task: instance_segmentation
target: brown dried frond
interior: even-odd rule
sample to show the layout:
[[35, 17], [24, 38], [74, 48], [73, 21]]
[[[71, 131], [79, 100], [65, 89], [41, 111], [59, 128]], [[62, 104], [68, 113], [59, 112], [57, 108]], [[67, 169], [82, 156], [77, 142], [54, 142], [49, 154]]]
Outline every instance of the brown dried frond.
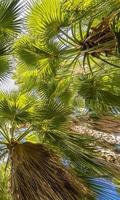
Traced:
[[81, 197], [86, 195], [88, 192], [85, 186], [78, 181], [75, 176], [68, 171], [65, 167], [63, 167], [58, 158], [54, 153], [50, 151], [44, 146], [40, 144], [25, 143], [23, 144], [16, 144], [14, 148], [11, 153], [12, 161], [12, 171], [11, 182], [13, 193], [14, 199], [17, 200], [17, 199], [22, 200], [77, 200], [81, 199]]
[[103, 132], [115, 134], [115, 135], [120, 134], [120, 119], [118, 118], [117, 118], [110, 116], [105, 116], [101, 118], [100, 119], [91, 121], [91, 123], [90, 123], [93, 129], [96, 130]]
[[84, 50], [87, 49], [89, 54], [90, 54], [96, 57], [99, 57], [100, 54], [103, 53], [107, 55], [113, 55], [115, 51], [117, 43], [117, 40], [115, 34], [112, 29], [111, 26], [111, 22], [113, 18], [115, 15], [113, 12], [111, 15], [105, 18], [103, 18], [101, 22], [95, 27], [91, 27], [91, 28], [87, 37], [84, 39], [83, 44], [83, 48]]

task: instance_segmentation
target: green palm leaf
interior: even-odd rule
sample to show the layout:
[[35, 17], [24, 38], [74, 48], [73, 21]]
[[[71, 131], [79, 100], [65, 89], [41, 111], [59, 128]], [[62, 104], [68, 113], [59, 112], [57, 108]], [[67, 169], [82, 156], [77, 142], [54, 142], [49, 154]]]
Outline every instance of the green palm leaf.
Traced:
[[0, 3], [0, 79], [3, 80], [6, 76], [9, 71], [10, 65], [11, 67], [10, 61], [10, 57], [11, 45], [13, 40], [13, 36], [15, 36], [20, 30], [21, 22], [20, 15], [22, 7], [22, 5], [19, 0], [12, 0], [8, 1], [8, 0], [3, 1], [1, 0]]
[[3, 40], [6, 37], [8, 37], [12, 36], [16, 31], [18, 33], [20, 30], [21, 19], [19, 17], [22, 11], [22, 5], [19, 0], [12, 0], [8, 1], [8, 0], [3, 1], [1, 0], [0, 7], [0, 38], [3, 34]]
[[33, 3], [30, 7], [30, 10], [28, 14], [27, 20], [27, 24], [28, 30], [29, 28], [32, 33], [37, 33], [35, 34], [39, 35], [40, 40], [44, 42], [53, 37], [60, 31], [60, 27], [62, 27], [66, 26], [67, 22], [66, 17], [64, 13], [61, 9], [61, 4], [59, 0], [55, 0], [51, 1], [46, 0], [44, 1], [37, 1]]
[[20, 95], [18, 96], [16, 92], [11, 93], [13, 94], [1, 94], [0, 105], [0, 115], [1, 121], [11, 121], [9, 122], [15, 121], [13, 122], [20, 124], [18, 123], [23, 123], [27, 121], [27, 117], [28, 119], [30, 115], [30, 105], [31, 107], [33, 103], [33, 99], [29, 96], [30, 97], [28, 101], [28, 98], [26, 98], [26, 95]]
[[115, 75], [113, 70], [113, 74], [109, 75], [104, 74], [104, 70], [103, 73], [103, 75], [101, 71], [93, 77], [89, 76], [83, 76], [83, 79], [81, 78], [79, 90], [79, 94], [85, 99], [86, 103], [86, 107], [91, 110], [93, 110], [99, 113], [100, 112], [104, 114], [107, 113], [112, 112], [116, 110], [119, 110], [120, 107], [119, 100], [120, 95], [117, 81], [115, 81]]

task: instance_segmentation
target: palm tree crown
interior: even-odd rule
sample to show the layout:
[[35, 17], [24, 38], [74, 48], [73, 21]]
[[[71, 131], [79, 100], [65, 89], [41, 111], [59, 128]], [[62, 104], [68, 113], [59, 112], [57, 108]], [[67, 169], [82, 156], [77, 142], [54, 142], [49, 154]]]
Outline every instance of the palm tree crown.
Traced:
[[[82, 135], [73, 129], [73, 121], [76, 115], [77, 108], [80, 111], [79, 118], [93, 120], [93, 128], [101, 120], [105, 118], [119, 118], [120, 103], [119, 100], [120, 95], [119, 82], [120, 68], [119, 64], [120, 44], [120, 4], [119, 0], [91, 0], [87, 1], [75, 0], [50, 0], [34, 1], [28, 2], [23, 21], [22, 16], [23, 6], [19, 0], [1, 1], [0, 28], [1, 53], [0, 55], [1, 71], [1, 80], [13, 60], [15, 64], [13, 77], [20, 89], [7, 93], [1, 91], [0, 96], [0, 157], [2, 161], [7, 159], [6, 167], [10, 172], [10, 187], [13, 199], [29, 200], [85, 200], [96, 199], [96, 195], [101, 193], [101, 189], [99, 185], [91, 181], [91, 177], [106, 177], [114, 180], [119, 179], [119, 168], [118, 166], [104, 160], [98, 150], [99, 147], [103, 147], [103, 143], [86, 134]], [[110, 197], [111, 193], [106, 195]], [[106, 130], [101, 126], [103, 131]]]

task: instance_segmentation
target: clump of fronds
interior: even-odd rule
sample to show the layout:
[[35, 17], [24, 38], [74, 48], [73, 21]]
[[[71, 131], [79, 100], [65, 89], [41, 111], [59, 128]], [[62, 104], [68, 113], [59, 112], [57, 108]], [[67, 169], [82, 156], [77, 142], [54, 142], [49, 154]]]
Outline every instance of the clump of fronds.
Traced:
[[16, 144], [12, 150], [10, 150], [12, 162], [12, 169], [11, 182], [13, 193], [14, 199], [27, 200], [39, 200], [37, 199], [44, 200], [76, 200], [80, 199], [85, 196], [88, 192], [83, 184], [78, 181], [75, 176], [70, 173], [60, 164], [58, 157], [52, 152], [46, 149], [46, 147], [40, 144], [27, 143], [21, 144]]
[[116, 52], [115, 51], [117, 43], [117, 38], [116, 40], [115, 34], [112, 29], [111, 26], [111, 18], [115, 15], [113, 12], [113, 14], [107, 17], [103, 18], [101, 22], [95, 27], [91, 27], [92, 31], [89, 32], [87, 36], [83, 41], [83, 50], [89, 49], [88, 50], [88, 54], [89, 52], [92, 56], [99, 57], [99, 56], [101, 53], [105, 53], [107, 55], [111, 55]]

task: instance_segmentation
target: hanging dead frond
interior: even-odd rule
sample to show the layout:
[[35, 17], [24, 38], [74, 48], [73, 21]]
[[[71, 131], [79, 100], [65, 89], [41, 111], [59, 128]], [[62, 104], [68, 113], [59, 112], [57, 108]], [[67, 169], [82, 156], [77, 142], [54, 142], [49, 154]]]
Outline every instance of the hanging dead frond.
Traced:
[[82, 197], [86, 198], [85, 197], [88, 192], [88, 191], [84, 185], [77, 180], [75, 176], [70, 173], [60, 164], [59, 160], [56, 155], [52, 152], [46, 149], [46, 147], [40, 144], [26, 143], [22, 144], [18, 144], [16, 143], [10, 152], [11, 153], [12, 167], [11, 183], [13, 194], [15, 200], [19, 199], [20, 200], [78, 200], [82, 198]]
[[116, 135], [117, 136], [119, 132], [120, 134], [120, 119], [115, 117], [109, 116], [105, 116], [101, 118], [93, 121], [91, 122], [90, 123], [92, 127], [94, 130], [98, 130], [102, 132], [111, 133]]
[[104, 18], [102, 20], [96, 27], [91, 27], [89, 31], [88, 35], [86, 35], [86, 37], [83, 41], [82, 52], [83, 50], [87, 53], [91, 54], [92, 56], [99, 57], [101, 53], [106, 55], [106, 56], [110, 55], [114, 55], [116, 48], [117, 43], [117, 39], [114, 32], [111, 27], [111, 25], [112, 21], [115, 15], [115, 13], [112, 13], [111, 15]]

